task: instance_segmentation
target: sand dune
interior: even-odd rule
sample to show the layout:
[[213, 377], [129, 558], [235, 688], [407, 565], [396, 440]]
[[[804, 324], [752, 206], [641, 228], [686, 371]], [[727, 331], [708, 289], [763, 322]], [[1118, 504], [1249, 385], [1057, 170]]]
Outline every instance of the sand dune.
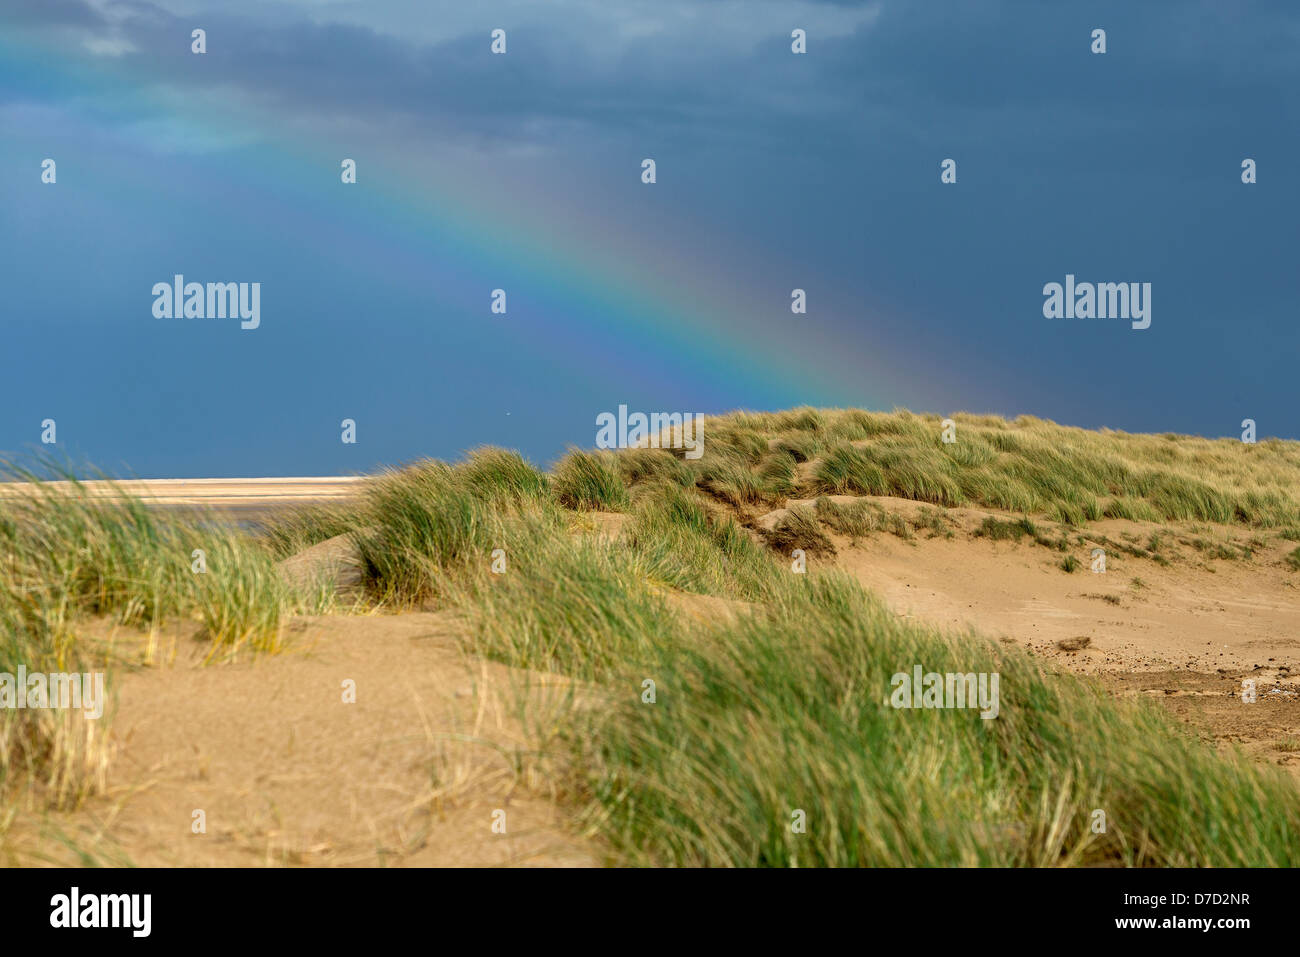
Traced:
[[[620, 859], [610, 832], [574, 820], [573, 781], [556, 774], [539, 734], [605, 686], [539, 675], [562, 658], [491, 656], [477, 608], [515, 635], [531, 627], [507, 612], [532, 600], [553, 616], [569, 650], [590, 639], [618, 648], [619, 628], [607, 634], [552, 585], [575, 591], [594, 573], [592, 593], [626, 630], [653, 631], [619, 595], [663, 596], [680, 632], [707, 640], [711, 626], [766, 612], [763, 595], [795, 593], [784, 577], [793, 548], [807, 548], [808, 572], [841, 569], [880, 597], [894, 614], [968, 640], [972, 634], [1026, 649], [1044, 662], [1049, 687], [1078, 673], [1119, 697], [1152, 698], [1202, 738], [1300, 776], [1300, 529], [1290, 492], [1300, 468], [1289, 447], [1246, 449], [1205, 440], [1081, 433], [1046, 424], [962, 419], [971, 447], [951, 456], [936, 450], [928, 421], [912, 415], [798, 411], [714, 424], [712, 460], [695, 469], [668, 453], [629, 454], [616, 474], [599, 457], [573, 453], [545, 478], [505, 452], [474, 455], [455, 474], [415, 473], [386, 511], [297, 518], [305, 533], [273, 536], [275, 561], [255, 536], [235, 532], [266, 575], [310, 593], [332, 578], [336, 604], [280, 604], [284, 652], [203, 666], [209, 627], [193, 608], [150, 631], [119, 624], [99, 606], [72, 625], [88, 647], [109, 647], [118, 663], [112, 680], [106, 787], [73, 813], [26, 807], [0, 837], [12, 860], [187, 865], [595, 864]], [[362, 477], [124, 481], [119, 487], [163, 511], [203, 507], [252, 526], [302, 505], [347, 502]], [[461, 560], [464, 537], [428, 535], [430, 528], [485, 530], [508, 498], [470, 499], [459, 482], [527, 497], [541, 490], [546, 534], [519, 540], [507, 579], [485, 578], [462, 604], [441, 599], [437, 587], [406, 595], [373, 586], [471, 572], [421, 564], [421, 556]], [[566, 550], [583, 536], [612, 553], [610, 571]], [[399, 562], [390, 569], [357, 549], [376, 545], [375, 528]], [[237, 612], [249, 593], [233, 575], [225, 595]], [[1105, 495], [1091, 503], [1093, 470], [1111, 476]], [[497, 539], [482, 535], [470, 549], [485, 562]], [[193, 811], [206, 814], [207, 833], [190, 837]], [[31, 493], [20, 486], [0, 486], [0, 499]], [[1097, 548], [1105, 550], [1105, 570], [1088, 567]], [[863, 640], [887, 635], [864, 620]], [[348, 682], [355, 682], [356, 703], [340, 700]], [[504, 833], [492, 828], [497, 811], [509, 817]], [[92, 496], [111, 493], [107, 483], [88, 483]]]
[[[601, 861], [601, 847], [566, 832], [562, 813], [532, 781], [520, 780], [507, 756], [526, 741], [502, 694], [520, 673], [496, 664], [473, 661], [457, 652], [458, 622], [444, 613], [297, 618], [291, 625], [295, 650], [283, 655], [217, 668], [197, 667], [196, 643], [175, 632], [173, 665], [127, 673], [120, 682], [113, 725], [118, 751], [107, 792], [84, 813], [29, 822], [19, 830], [32, 850], [52, 827], [104, 859], [156, 865], [324, 864], [343, 865], [590, 865]], [[874, 534], [858, 541], [834, 535], [835, 554], [817, 559], [842, 567], [882, 596], [897, 613], [955, 631], [972, 629], [995, 639], [1022, 644], [1063, 671], [1095, 675], [1117, 696], [1152, 696], [1206, 736], [1300, 775], [1300, 602], [1278, 545], [1246, 561], [1187, 560], [1167, 566], [1125, 555], [1113, 555], [1105, 574], [1061, 571], [1054, 552], [1031, 543], [995, 542], [971, 533], [993, 512], [950, 508], [953, 537]], [[673, 594], [673, 606], [693, 617], [731, 618], [753, 607], [710, 596]], [[341, 536], [284, 564], [287, 574], [300, 574], [316, 564], [348, 564]], [[259, 487], [292, 500], [313, 482], [222, 483], [221, 494], [251, 497]], [[204, 808], [210, 825], [207, 837], [185, 840], [190, 824], [175, 808]], [[1096, 536], [1145, 535], [1142, 523], [1109, 521], [1089, 530]], [[902, 499], [873, 498], [879, 506], [912, 519], [920, 506]], [[1244, 708], [1239, 698], [1244, 679], [1257, 681], [1259, 703]], [[357, 681], [357, 705], [339, 703], [340, 681]], [[511, 823], [506, 835], [492, 833], [491, 814], [505, 808]], [[618, 534], [618, 523], [598, 523], [592, 534]], [[174, 497], [195, 497], [192, 482]]]

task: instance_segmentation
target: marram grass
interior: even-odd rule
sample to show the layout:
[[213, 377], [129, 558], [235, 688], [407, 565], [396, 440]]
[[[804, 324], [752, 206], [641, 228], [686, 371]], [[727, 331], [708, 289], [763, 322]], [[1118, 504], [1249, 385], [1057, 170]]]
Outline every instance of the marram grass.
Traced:
[[[638, 573], [637, 559], [606, 543], [554, 543], [537, 565], [517, 568], [508, 583], [476, 596], [471, 648], [519, 667], [570, 674], [600, 688], [596, 705], [575, 709], [553, 745], [567, 755], [567, 793], [589, 831], [604, 838], [618, 863], [696, 866], [1289, 866], [1300, 862], [1300, 793], [1278, 772], [1223, 755], [1172, 725], [1154, 704], [1117, 702], [1083, 679], [1044, 673], [1028, 654], [968, 635], [946, 636], [897, 618], [855, 583], [838, 575], [782, 576], [767, 592], [768, 601], [733, 624], [710, 629], [677, 614]], [[1000, 674], [1002, 702], [994, 720], [967, 710], [896, 710], [888, 705], [892, 675], [920, 664], [928, 670]], [[1092, 830], [1098, 811], [1105, 815], [1105, 833]], [[655, 702], [644, 700], [647, 679], [654, 682]], [[797, 813], [806, 821], [803, 834], [791, 830]]]
[[[31, 672], [104, 670], [109, 665], [106, 652], [86, 643], [87, 621], [106, 617], [121, 625], [153, 630], [173, 621], [193, 621], [198, 636], [211, 644], [212, 656], [241, 650], [274, 651], [281, 645], [283, 620], [299, 600], [282, 581], [267, 550], [208, 514], [185, 516], [148, 507], [145, 503], [122, 492], [94, 493], [68, 473], [41, 464], [41, 471], [9, 465], [5, 477], [15, 482], [0, 504], [0, 672], [15, 674], [20, 665]], [[107, 759], [107, 718], [85, 722], [73, 711], [4, 709], [0, 714], [0, 788], [12, 787], [20, 777], [52, 807], [70, 807], [101, 786]]]

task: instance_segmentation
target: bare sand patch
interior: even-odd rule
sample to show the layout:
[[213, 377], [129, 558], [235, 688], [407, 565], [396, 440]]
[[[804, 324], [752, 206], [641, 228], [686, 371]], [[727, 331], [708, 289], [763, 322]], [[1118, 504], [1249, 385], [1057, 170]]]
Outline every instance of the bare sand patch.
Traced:
[[[117, 673], [112, 733], [116, 746], [107, 792], [76, 813], [21, 821], [10, 831], [10, 846], [54, 863], [75, 864], [79, 853], [104, 863], [127, 862], [142, 866], [373, 865], [435, 866], [530, 865], [587, 866], [601, 861], [598, 847], [573, 837], [542, 779], [519, 760], [532, 740], [513, 704], [525, 679], [531, 700], [541, 709], [564, 696], [563, 680], [468, 660], [457, 647], [454, 619], [444, 614], [414, 613], [391, 616], [338, 616], [296, 619], [293, 652], [203, 669], [190, 664]], [[343, 704], [343, 682], [355, 681], [356, 703]], [[195, 810], [206, 815], [206, 833], [192, 833]], [[494, 833], [493, 824], [504, 811], [505, 833]]]
[[324, 584], [334, 587], [341, 599], [355, 598], [359, 596], [362, 585], [362, 572], [359, 558], [352, 533], [346, 533], [315, 544], [277, 564], [285, 580], [297, 588], [311, 588]]

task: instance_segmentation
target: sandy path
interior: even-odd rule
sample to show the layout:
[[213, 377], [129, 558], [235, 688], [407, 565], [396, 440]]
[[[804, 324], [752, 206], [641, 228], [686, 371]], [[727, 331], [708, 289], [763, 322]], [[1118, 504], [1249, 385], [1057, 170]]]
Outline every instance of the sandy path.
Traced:
[[[201, 668], [186, 664], [118, 674], [112, 732], [117, 745], [106, 796], [93, 800], [84, 813], [48, 822], [69, 834], [77, 846], [110, 862], [124, 858], [138, 865], [589, 865], [599, 862], [595, 849], [569, 837], [541, 782], [516, 774], [510, 754], [526, 742], [511, 705], [520, 673], [492, 664], [471, 665], [457, 649], [449, 620], [440, 614], [313, 618], [295, 620], [295, 651], [251, 662]], [[206, 834], [191, 833], [195, 809], [206, 813]], [[356, 703], [342, 703], [342, 681], [355, 681]], [[494, 811], [505, 811], [505, 833], [493, 833]], [[97, 840], [86, 821], [96, 821], [104, 836]]]

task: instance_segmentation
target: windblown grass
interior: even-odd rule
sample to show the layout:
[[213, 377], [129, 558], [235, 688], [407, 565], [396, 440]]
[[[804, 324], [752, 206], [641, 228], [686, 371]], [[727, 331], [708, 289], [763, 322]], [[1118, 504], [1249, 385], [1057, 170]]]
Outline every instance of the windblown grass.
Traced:
[[654, 589], [641, 568], [620, 545], [601, 539], [541, 533], [504, 576], [479, 571], [459, 578], [452, 602], [470, 616], [470, 647], [477, 653], [535, 671], [554, 672], [590, 681], [605, 680], [633, 661], [646, 660], [654, 645], [670, 640], [674, 623], [662, 591]]
[[[814, 505], [814, 513], [817, 519], [833, 530], [855, 541], [877, 531], [890, 533], [906, 540], [912, 537], [910, 527], [900, 514], [886, 510], [874, 502], [862, 501], [839, 503], [825, 496], [819, 496]], [[927, 521], [927, 527], [935, 527], [934, 521]]]
[[493, 550], [517, 551], [523, 524], [515, 520], [526, 515], [535, 526], [555, 525], [561, 521], [559, 508], [551, 501], [549, 479], [516, 454], [485, 448], [474, 453], [458, 467], [433, 460], [382, 475], [366, 489], [359, 513], [367, 527], [354, 534], [364, 579], [370, 593], [379, 601], [401, 605], [427, 603], [443, 595], [449, 578], [474, 563], [490, 564]]
[[[679, 641], [655, 642], [653, 658], [625, 671], [606, 707], [589, 709], [569, 735], [588, 826], [606, 836], [625, 863], [720, 866], [887, 866], [980, 865], [1279, 866], [1300, 862], [1300, 801], [1292, 784], [1276, 773], [1225, 757], [1175, 728], [1153, 705], [1115, 702], [1082, 680], [1046, 676], [1028, 655], [968, 636], [955, 639], [903, 622], [849, 580], [828, 576], [792, 585], [763, 612], [703, 638], [678, 631]], [[972, 710], [896, 710], [888, 705], [892, 675], [918, 665], [937, 672], [1000, 674], [1000, 713], [988, 721]], [[647, 705], [635, 693], [643, 676], [655, 680], [657, 700]], [[1105, 834], [1090, 829], [1096, 809], [1106, 814]], [[806, 818], [806, 832], [794, 831], [798, 811]]]
[[[1150, 702], [1115, 702], [1086, 680], [1046, 674], [1028, 654], [971, 636], [949, 636], [895, 617], [852, 581], [830, 574], [797, 575], [727, 512], [752, 494], [724, 478], [745, 463], [761, 489], [771, 453], [760, 448], [755, 421], [739, 418], [721, 469], [682, 462], [696, 477], [698, 492], [686, 486], [671, 456], [659, 450], [633, 456], [569, 457], [569, 476], [545, 494], [505, 503], [473, 494], [448, 466], [417, 493], [450, 510], [420, 553], [437, 557], [441, 603], [465, 615], [468, 649], [532, 672], [555, 672], [580, 680], [597, 703], [575, 707], [553, 732], [565, 760], [568, 799], [580, 808], [585, 826], [603, 836], [620, 863], [723, 866], [994, 865], [1240, 866], [1300, 863], [1300, 800], [1290, 782], [1237, 756], [1223, 756], [1175, 726]], [[892, 676], [920, 664], [926, 671], [1000, 674], [1000, 713], [987, 722], [968, 710], [896, 710], [888, 705]], [[774, 530], [777, 547], [814, 545], [822, 524], [851, 535], [892, 530], [878, 505], [821, 500], [812, 509], [796, 508]], [[755, 603], [735, 624], [710, 628], [679, 612], [666, 597], [670, 588]], [[555, 510], [561, 504], [632, 508], [620, 537], [575, 535]], [[926, 485], [886, 460], [874, 459], [889, 490], [905, 488], [922, 501], [943, 500], [962, 480]], [[839, 425], [840, 434], [897, 437], [921, 430], [918, 421], [852, 417]], [[990, 519], [980, 533], [1061, 547], [1027, 514], [1010, 521]], [[1065, 521], [1097, 514], [1068, 482], [1057, 481], [1050, 516]], [[505, 541], [512, 557], [508, 573], [492, 575], [485, 554]], [[390, 526], [409, 510], [386, 500], [370, 514]], [[911, 525], [944, 535], [943, 513], [930, 509]], [[817, 442], [837, 426], [835, 416], [821, 416]], [[1106, 832], [1092, 832], [1097, 810], [1106, 814]], [[806, 832], [791, 830], [797, 812], [804, 812]], [[647, 678], [656, 690], [654, 704], [643, 698]]]
[[652, 580], [684, 591], [749, 601], [764, 600], [778, 579], [779, 569], [755, 539], [729, 516], [710, 512], [699, 496], [675, 486], [663, 486], [651, 490], [637, 507], [624, 539], [632, 557]]
[[[271, 652], [280, 646], [282, 617], [292, 598], [266, 552], [236, 531], [200, 516], [183, 517], [149, 508], [140, 500], [110, 489], [107, 495], [94, 494], [68, 474], [52, 473], [43, 463], [41, 472], [10, 464], [5, 477], [18, 482], [0, 503], [0, 672], [15, 674], [21, 665], [30, 673], [104, 671], [110, 663], [103, 650], [86, 645], [85, 619], [106, 616], [120, 624], [153, 630], [174, 619], [194, 619], [216, 654], [246, 648]], [[8, 788], [21, 777], [52, 807], [72, 806], [101, 785], [107, 760], [106, 719], [88, 720], [77, 710], [5, 708], [0, 714], [0, 787]], [[207, 570], [194, 571], [200, 550]]]
[[262, 531], [262, 541], [276, 560], [286, 559], [316, 544], [357, 530], [359, 517], [356, 502], [349, 502], [345, 504], [335, 503], [301, 506], [288, 510], [266, 524]]
[[[471, 649], [530, 671], [556, 671], [595, 685], [596, 704], [576, 708], [557, 733], [569, 762], [568, 792], [589, 829], [604, 836], [620, 863], [717, 866], [1082, 865], [1175, 866], [1292, 865], [1300, 861], [1300, 795], [1278, 773], [1226, 757], [1175, 727], [1150, 703], [1115, 702], [1085, 680], [1045, 674], [1029, 655], [970, 636], [947, 636], [895, 617], [852, 581], [834, 574], [801, 577], [778, 566], [758, 610], [730, 626], [710, 629], [675, 613], [645, 574], [643, 545], [550, 535], [498, 581], [479, 573], [456, 602], [471, 618]], [[896, 710], [888, 705], [892, 676], [921, 664], [927, 671], [1000, 674], [1000, 711], [991, 721], [970, 710]], [[708, 535], [700, 515], [679, 501], [670, 520]], [[1106, 833], [1092, 833], [1095, 810], [1106, 812]], [[804, 833], [791, 830], [799, 811], [808, 822]], [[647, 678], [656, 690], [653, 704], [643, 698]]]
[[[1255, 444], [1172, 435], [1146, 435], [1072, 428], [1027, 416], [1012, 420], [956, 412], [956, 442], [943, 443], [940, 415], [808, 409], [782, 413], [739, 412], [707, 419], [703, 457], [690, 465], [701, 488], [732, 504], [780, 506], [786, 496], [811, 497], [819, 493], [897, 496], [944, 506], [975, 505], [1042, 516], [1076, 526], [1107, 516], [1149, 521], [1197, 521], [1293, 529], [1300, 520], [1300, 443], [1268, 439]], [[802, 476], [792, 465], [807, 469]]]
[[555, 494], [558, 502], [568, 509], [622, 511], [629, 505], [628, 491], [615, 456], [611, 453], [590, 452], [574, 449], [556, 465], [554, 475]]
[[792, 555], [796, 549], [809, 554], [833, 554], [835, 550], [831, 541], [822, 529], [816, 512], [811, 508], [804, 506], [798, 506], [789, 509], [764, 536], [773, 548], [785, 555]]
[[184, 515], [152, 509], [139, 499], [112, 489], [106, 494], [92, 494], [84, 484], [65, 474], [55, 483], [32, 471], [11, 466], [9, 475], [21, 482], [25, 494], [9, 495], [0, 506], [0, 625], [26, 647], [46, 650], [56, 663], [68, 657], [76, 641], [77, 621], [90, 616], [112, 616], [119, 624], [156, 628], [172, 618], [197, 617], [205, 623], [205, 636], [215, 644], [256, 646], [277, 642], [282, 610], [289, 597], [268, 555], [237, 530], [202, 513]]

